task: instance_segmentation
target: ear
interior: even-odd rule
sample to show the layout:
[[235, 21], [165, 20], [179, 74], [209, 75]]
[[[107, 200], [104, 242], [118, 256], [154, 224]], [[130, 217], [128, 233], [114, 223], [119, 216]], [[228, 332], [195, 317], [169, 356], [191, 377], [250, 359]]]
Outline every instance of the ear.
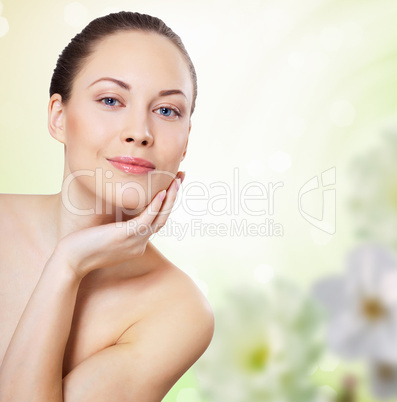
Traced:
[[64, 108], [62, 102], [62, 96], [56, 93], [52, 95], [49, 101], [48, 108], [48, 128], [51, 136], [61, 143], [65, 144], [65, 136], [63, 124], [63, 116]]
[[191, 129], [191, 120], [189, 123], [189, 127], [188, 136], [186, 142], [184, 151], [181, 158], [181, 161], [183, 161], [186, 155], [188, 143], [190, 133]]

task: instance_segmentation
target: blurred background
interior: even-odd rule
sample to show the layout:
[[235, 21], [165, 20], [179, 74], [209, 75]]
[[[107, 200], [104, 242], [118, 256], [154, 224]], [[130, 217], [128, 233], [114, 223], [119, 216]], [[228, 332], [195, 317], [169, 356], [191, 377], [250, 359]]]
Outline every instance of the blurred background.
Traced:
[[[384, 323], [394, 328], [394, 287], [389, 286], [386, 298], [383, 285], [355, 299], [347, 289], [365, 287], [361, 266], [371, 271], [373, 282], [392, 283], [394, 262], [389, 262], [387, 275], [380, 269], [385, 259], [367, 256], [394, 255], [397, 245], [397, 186], [395, 176], [397, 165], [397, 3], [393, 0], [312, 0], [183, 1], [61, 0], [0, 0], [0, 193], [55, 193], [61, 190], [64, 146], [50, 137], [47, 127], [48, 89], [58, 55], [76, 33], [94, 18], [124, 9], [158, 16], [181, 37], [195, 65], [198, 77], [198, 96], [186, 158], [179, 167], [187, 173], [174, 211], [165, 227], [151, 239], [166, 256], [194, 279], [212, 304], [216, 318], [215, 338], [204, 356], [178, 382], [163, 401], [169, 402], [344, 401], [370, 402], [385, 399], [397, 401], [397, 362], [384, 360], [385, 353], [376, 349]], [[329, 342], [344, 322], [337, 317], [351, 310], [360, 324], [338, 342]], [[327, 295], [325, 305], [313, 288], [328, 281], [334, 283], [319, 293]], [[352, 360], [350, 355], [352, 339], [363, 345]], [[366, 343], [361, 341], [368, 328], [375, 328], [376, 336]], [[388, 337], [387, 350], [397, 350], [397, 335]], [[348, 293], [337, 312], [332, 308]], [[348, 260], [353, 251], [365, 257]], [[378, 244], [365, 252], [367, 243]], [[332, 282], [334, 275], [347, 278]]]

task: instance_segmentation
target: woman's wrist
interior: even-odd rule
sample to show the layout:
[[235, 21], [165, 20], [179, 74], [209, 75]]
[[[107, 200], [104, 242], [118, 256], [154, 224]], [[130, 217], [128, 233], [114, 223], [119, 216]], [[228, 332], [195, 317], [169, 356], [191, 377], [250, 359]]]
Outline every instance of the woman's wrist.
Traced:
[[85, 275], [81, 269], [79, 268], [79, 264], [71, 258], [70, 252], [66, 248], [62, 243], [58, 243], [53, 252], [51, 256], [47, 262], [45, 268], [47, 270], [55, 270], [60, 273], [62, 273], [67, 280], [75, 281], [80, 282]]

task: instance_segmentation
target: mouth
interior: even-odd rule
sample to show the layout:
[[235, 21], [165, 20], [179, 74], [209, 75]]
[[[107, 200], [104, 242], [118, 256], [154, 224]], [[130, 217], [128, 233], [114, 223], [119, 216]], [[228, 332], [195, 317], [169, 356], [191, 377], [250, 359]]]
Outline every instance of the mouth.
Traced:
[[136, 158], [128, 156], [121, 156], [107, 159], [113, 166], [122, 171], [127, 173], [138, 174], [142, 174], [147, 173], [155, 169], [155, 165], [149, 161], [140, 158]]

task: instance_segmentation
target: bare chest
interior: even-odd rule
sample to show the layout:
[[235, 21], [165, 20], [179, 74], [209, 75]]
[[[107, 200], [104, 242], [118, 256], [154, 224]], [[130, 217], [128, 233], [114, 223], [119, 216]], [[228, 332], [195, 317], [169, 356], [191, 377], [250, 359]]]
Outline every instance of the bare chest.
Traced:
[[[138, 309], [130, 309], [133, 302], [133, 293], [130, 285], [100, 284], [102, 286], [83, 286], [83, 280], [77, 296], [71, 329], [64, 356], [63, 367], [63, 376], [67, 375], [78, 364], [95, 353], [109, 346], [114, 345], [119, 337], [134, 319], [134, 314], [138, 315]], [[31, 295], [40, 277], [41, 271], [45, 264], [46, 259], [36, 256], [31, 252], [18, 253], [12, 250], [7, 252], [2, 248], [0, 256], [0, 366], [14, 332]]]

